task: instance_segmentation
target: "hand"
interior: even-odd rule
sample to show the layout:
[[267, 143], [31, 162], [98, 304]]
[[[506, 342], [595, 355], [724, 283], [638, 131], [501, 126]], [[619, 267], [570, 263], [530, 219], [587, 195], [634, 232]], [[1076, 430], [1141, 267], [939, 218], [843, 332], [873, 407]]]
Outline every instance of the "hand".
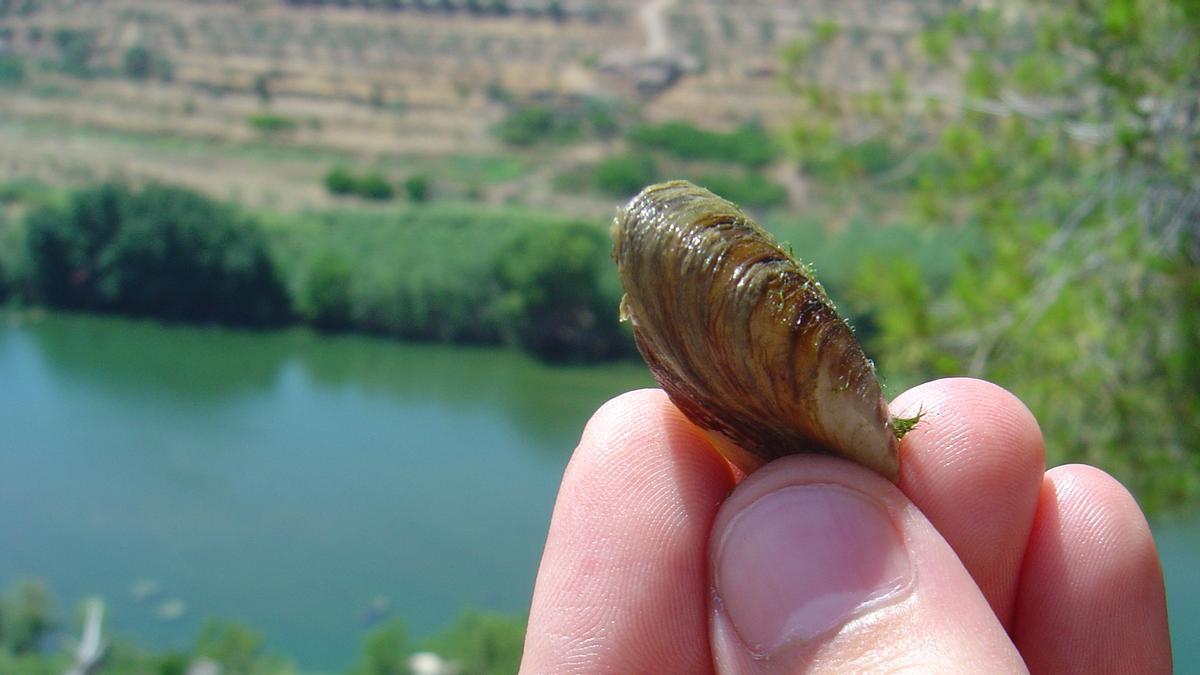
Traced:
[[844, 459], [797, 455], [771, 462], [738, 485], [729, 467], [659, 390], [637, 391], [612, 400], [593, 416], [564, 475], [534, 593], [522, 669], [526, 673], [719, 673], [824, 671], [1003, 672], [1170, 672], [1171, 665], [1164, 590], [1159, 560], [1147, 522], [1130, 494], [1105, 472], [1079, 464], [1044, 470], [1043, 443], [1036, 421], [1020, 401], [999, 387], [974, 379], [929, 382], [898, 397], [891, 410], [905, 415], [923, 407], [924, 419], [904, 440], [898, 486]]

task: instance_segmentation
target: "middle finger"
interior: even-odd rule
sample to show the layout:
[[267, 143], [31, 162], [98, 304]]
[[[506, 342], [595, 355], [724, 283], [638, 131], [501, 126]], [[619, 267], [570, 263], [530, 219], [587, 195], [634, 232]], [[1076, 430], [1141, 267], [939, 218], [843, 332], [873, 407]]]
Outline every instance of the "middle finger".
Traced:
[[1000, 387], [981, 380], [960, 378], [940, 380], [921, 385], [900, 395], [891, 405], [894, 415], [911, 415], [923, 409], [922, 421], [903, 439], [899, 486], [943, 535], [974, 579], [1005, 629], [1010, 629], [1022, 560], [1033, 523], [1044, 472], [1044, 448], [1041, 433], [1033, 416], [1017, 398]]

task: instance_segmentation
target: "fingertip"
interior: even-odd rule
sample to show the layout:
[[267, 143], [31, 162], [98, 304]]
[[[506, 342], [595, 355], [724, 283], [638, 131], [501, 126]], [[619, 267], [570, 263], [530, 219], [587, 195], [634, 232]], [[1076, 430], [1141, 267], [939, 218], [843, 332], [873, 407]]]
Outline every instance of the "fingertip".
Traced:
[[[1119, 579], [1128, 574], [1140, 579], [1153, 578], [1161, 585], [1161, 565], [1152, 531], [1143, 512], [1127, 488], [1104, 470], [1088, 465], [1071, 464], [1055, 467], [1046, 473], [1045, 483], [1049, 491], [1044, 499], [1054, 499], [1053, 503], [1040, 503], [1035, 534], [1052, 534], [1042, 529], [1057, 526], [1073, 539], [1069, 542], [1079, 558], [1063, 558], [1061, 562], [1079, 565], [1078, 569], [1063, 569], [1064, 573], [1079, 573], [1092, 568], [1097, 572]], [[1037, 547], [1043, 544], [1058, 547], [1059, 543], [1035, 540], [1030, 543], [1031, 555], [1045, 553]], [[1043, 522], [1043, 518], [1053, 518], [1056, 522]]]
[[1040, 426], [1031, 411], [1017, 396], [1000, 386], [988, 381], [974, 378], [944, 378], [919, 385], [899, 394], [890, 406], [894, 415], [901, 417], [911, 416], [921, 413], [926, 424], [918, 424], [906, 438], [910, 445], [919, 440], [932, 443], [947, 444], [961, 451], [967, 449], [958, 444], [952, 443], [968, 421], [973, 426], [986, 426], [990, 436], [1003, 442], [998, 444], [1018, 451], [1011, 459], [1019, 461], [1023, 466], [1044, 466], [1044, 445]]
[[1067, 667], [1082, 672], [1170, 672], [1171, 660], [1162, 568], [1149, 524], [1130, 492], [1110, 475], [1094, 467], [1079, 464], [1059, 466], [1047, 472], [1023, 568], [1013, 638], [1035, 672], [1058, 672]]

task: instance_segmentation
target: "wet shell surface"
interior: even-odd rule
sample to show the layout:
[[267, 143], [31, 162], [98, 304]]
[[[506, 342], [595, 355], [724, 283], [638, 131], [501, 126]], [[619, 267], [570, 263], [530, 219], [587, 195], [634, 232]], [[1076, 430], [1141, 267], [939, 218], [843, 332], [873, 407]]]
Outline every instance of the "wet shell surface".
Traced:
[[625, 291], [620, 315], [632, 322], [636, 344], [656, 379], [686, 416], [708, 432], [718, 450], [744, 473], [782, 455], [806, 452], [834, 454], [856, 461], [895, 481], [899, 470], [897, 436], [871, 362], [817, 280], [766, 232], [733, 204], [684, 180], [648, 186], [618, 213], [613, 225], [614, 255]]

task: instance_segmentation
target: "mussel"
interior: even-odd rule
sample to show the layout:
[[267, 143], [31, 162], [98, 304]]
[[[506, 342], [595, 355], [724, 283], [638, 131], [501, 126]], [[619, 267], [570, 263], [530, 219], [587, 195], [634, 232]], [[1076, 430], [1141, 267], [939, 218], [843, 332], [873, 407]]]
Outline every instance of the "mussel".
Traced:
[[745, 474], [782, 455], [806, 452], [828, 453], [851, 459], [895, 481], [899, 470], [897, 427], [907, 429], [914, 420], [893, 424], [873, 365], [813, 274], [735, 205], [687, 181], [673, 181], [647, 187], [618, 212], [613, 225], [614, 255], [625, 292], [620, 315], [632, 323], [636, 344], [651, 371], [677, 407], [708, 434], [719, 451]]

